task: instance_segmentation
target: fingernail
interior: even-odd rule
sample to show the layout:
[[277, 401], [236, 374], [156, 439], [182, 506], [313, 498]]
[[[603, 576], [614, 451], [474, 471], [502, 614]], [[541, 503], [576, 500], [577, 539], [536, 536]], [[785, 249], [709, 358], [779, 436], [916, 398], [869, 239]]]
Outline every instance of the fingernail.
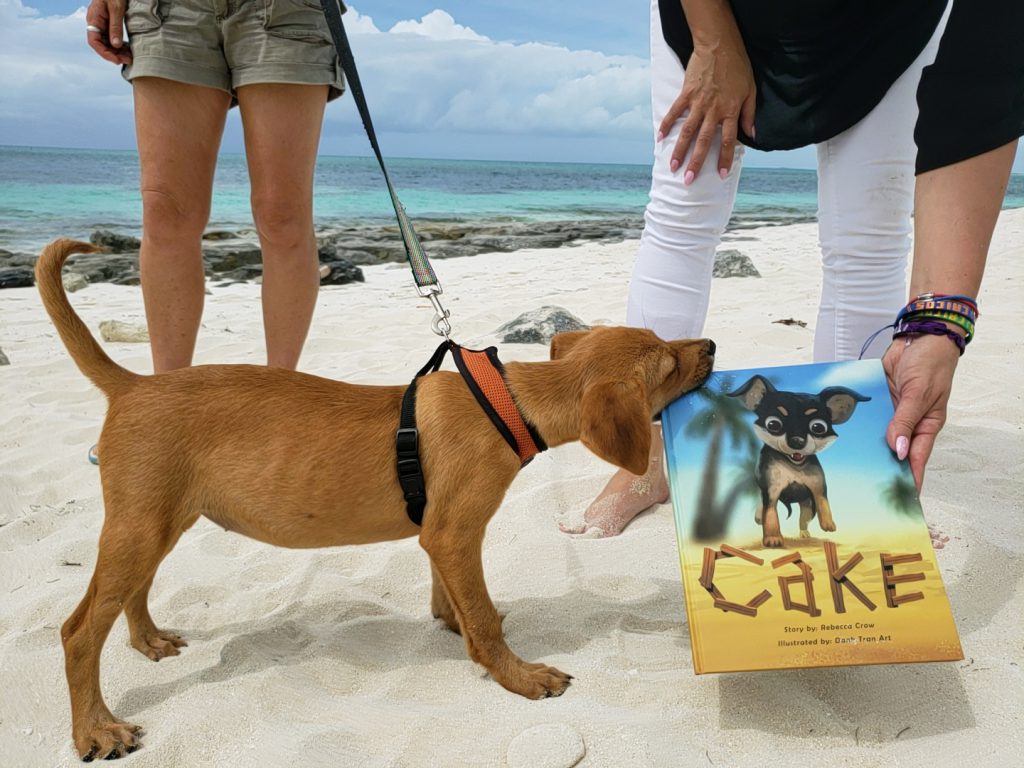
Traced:
[[719, 172], [721, 180], [725, 180], [728, 176], [729, 172], [727, 168], [721, 168]]
[[685, 174], [683, 180], [685, 185], [689, 185], [694, 181], [695, 175], [692, 170], [688, 170]]
[[756, 127], [752, 126], [751, 130], [751, 134], [750, 134], [752, 139], [756, 139]]
[[664, 139], [665, 135], [663, 131], [659, 130], [656, 137], [656, 142], [660, 142]]
[[114, 47], [120, 47], [122, 43], [122, 42], [121, 38], [117, 37], [113, 37], [112, 39], [112, 43]]
[[909, 450], [909, 441], [907, 437], [903, 436], [899, 436], [896, 440], [896, 451], [898, 459], [902, 461], [907, 457]]
[[674, 158], [670, 162], [670, 170], [673, 174], [677, 171], [680, 166], [680, 161]]

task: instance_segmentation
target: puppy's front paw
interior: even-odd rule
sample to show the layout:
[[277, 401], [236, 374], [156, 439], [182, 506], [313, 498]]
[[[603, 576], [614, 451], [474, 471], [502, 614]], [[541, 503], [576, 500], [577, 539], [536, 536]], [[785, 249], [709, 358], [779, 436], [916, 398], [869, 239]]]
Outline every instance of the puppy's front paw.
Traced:
[[810, 535], [809, 530], [805, 529], [801, 529], [799, 533], [800, 537], [803, 538], [810, 538]]
[[132, 646], [148, 658], [154, 661], [158, 661], [163, 658], [180, 655], [179, 648], [188, 646], [188, 642], [178, 635], [167, 631], [155, 630], [131, 639]]
[[784, 541], [782, 536], [763, 536], [763, 545], [767, 548], [780, 548], [784, 546]]
[[836, 531], [837, 529], [836, 525], [833, 520], [829, 519], [830, 520], [820, 520], [820, 526], [823, 531], [832, 532]]
[[504, 687], [529, 699], [539, 699], [560, 696], [571, 683], [572, 676], [552, 667], [539, 663], [524, 663], [503, 683]]
[[91, 728], [83, 729], [83, 733], [75, 735], [74, 742], [79, 755], [84, 762], [91, 762], [96, 759], [111, 760], [120, 758], [137, 750], [142, 746], [140, 739], [142, 731], [141, 727], [121, 721], [116, 720], [111, 722], [96, 723]]

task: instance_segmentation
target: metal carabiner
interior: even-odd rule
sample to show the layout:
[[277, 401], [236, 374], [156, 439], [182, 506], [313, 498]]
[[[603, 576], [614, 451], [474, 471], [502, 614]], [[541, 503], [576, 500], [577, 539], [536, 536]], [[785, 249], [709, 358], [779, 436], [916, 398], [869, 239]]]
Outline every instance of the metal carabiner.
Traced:
[[450, 335], [452, 327], [448, 319], [451, 312], [443, 307], [438, 297], [440, 291], [432, 292], [426, 294], [435, 309], [435, 315], [431, 322], [431, 329], [436, 335], [443, 336], [446, 340], [450, 341]]

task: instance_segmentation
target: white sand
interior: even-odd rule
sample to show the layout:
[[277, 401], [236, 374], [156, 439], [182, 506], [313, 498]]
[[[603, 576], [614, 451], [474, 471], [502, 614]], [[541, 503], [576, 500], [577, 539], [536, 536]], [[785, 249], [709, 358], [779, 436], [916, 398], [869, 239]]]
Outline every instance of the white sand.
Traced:
[[[416, 540], [322, 551], [278, 550], [199, 522], [164, 562], [150, 595], [158, 625], [183, 633], [191, 643], [182, 656], [154, 664], [129, 647], [123, 619], [114, 627], [103, 657], [103, 690], [114, 713], [146, 727], [145, 748], [126, 760], [135, 766], [355, 766], [570, 765], [584, 744], [583, 766], [947, 765], [1001, 766], [1022, 753], [1022, 474], [1024, 455], [1020, 322], [1024, 279], [1024, 210], [1002, 215], [983, 292], [980, 331], [959, 372], [950, 418], [931, 463], [923, 501], [930, 520], [953, 538], [939, 558], [962, 636], [966, 662], [696, 677], [693, 673], [669, 506], [644, 515], [615, 540], [575, 540], [557, 531], [553, 516], [581, 510], [600, 488], [610, 469], [577, 444], [543, 454], [519, 476], [489, 529], [484, 557], [491, 593], [503, 613], [508, 644], [520, 656], [553, 664], [577, 677], [562, 698], [531, 702], [503, 690], [467, 658], [462, 641], [429, 616], [429, 568]], [[103, 513], [97, 471], [84, 460], [102, 422], [105, 401], [72, 364], [31, 288], [0, 291], [0, 345], [11, 360], [0, 379], [0, 766], [74, 765], [58, 627], [81, 599], [91, 572]], [[469, 346], [489, 344], [498, 325], [542, 304], [562, 305], [588, 322], [622, 322], [635, 242], [437, 261], [458, 339]], [[816, 229], [803, 225], [740, 233], [757, 239], [735, 245], [753, 258], [764, 278], [716, 280], [707, 334], [719, 341], [719, 368], [808, 362], [818, 293]], [[429, 305], [415, 297], [406, 267], [368, 267], [366, 284], [324, 289], [302, 367], [309, 372], [356, 382], [401, 384], [423, 363], [438, 340], [428, 331]], [[212, 288], [196, 362], [263, 362], [257, 285]], [[94, 332], [102, 319], [143, 320], [139, 289], [96, 284], [71, 297]], [[136, 371], [150, 370], [147, 345], [107, 344], [113, 357]], [[502, 345], [503, 359], [544, 360], [548, 350], [538, 345]], [[771, 323], [788, 316], [809, 322], [807, 329]]]

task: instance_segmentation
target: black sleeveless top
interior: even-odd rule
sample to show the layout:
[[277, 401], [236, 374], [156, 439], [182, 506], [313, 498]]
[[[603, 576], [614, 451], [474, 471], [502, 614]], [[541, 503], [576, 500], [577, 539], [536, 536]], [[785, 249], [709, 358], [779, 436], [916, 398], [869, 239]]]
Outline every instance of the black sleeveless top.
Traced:
[[[757, 140], [740, 133], [743, 143], [761, 150], [791, 149], [828, 140], [862, 120], [881, 100], [890, 87], [921, 52], [936, 29], [947, 0], [729, 0], [749, 57], [757, 90], [755, 122]], [[683, 12], [681, 0], [659, 0], [664, 38], [685, 66], [693, 51], [693, 40]]]
[[[790, 149], [827, 140], [856, 124], [872, 110], [928, 43], [946, 6], [946, 0], [731, 0], [731, 5], [749, 56], [757, 89], [756, 141], [740, 133], [743, 143], [762, 150]], [[951, 0], [954, 4], [934, 63], [924, 69], [917, 93], [919, 114], [914, 136], [918, 147], [917, 172], [921, 173], [965, 160], [1009, 143], [1024, 134], [1024, 0]], [[665, 39], [685, 65], [693, 51], [693, 41], [679, 0], [658, 1]]]

